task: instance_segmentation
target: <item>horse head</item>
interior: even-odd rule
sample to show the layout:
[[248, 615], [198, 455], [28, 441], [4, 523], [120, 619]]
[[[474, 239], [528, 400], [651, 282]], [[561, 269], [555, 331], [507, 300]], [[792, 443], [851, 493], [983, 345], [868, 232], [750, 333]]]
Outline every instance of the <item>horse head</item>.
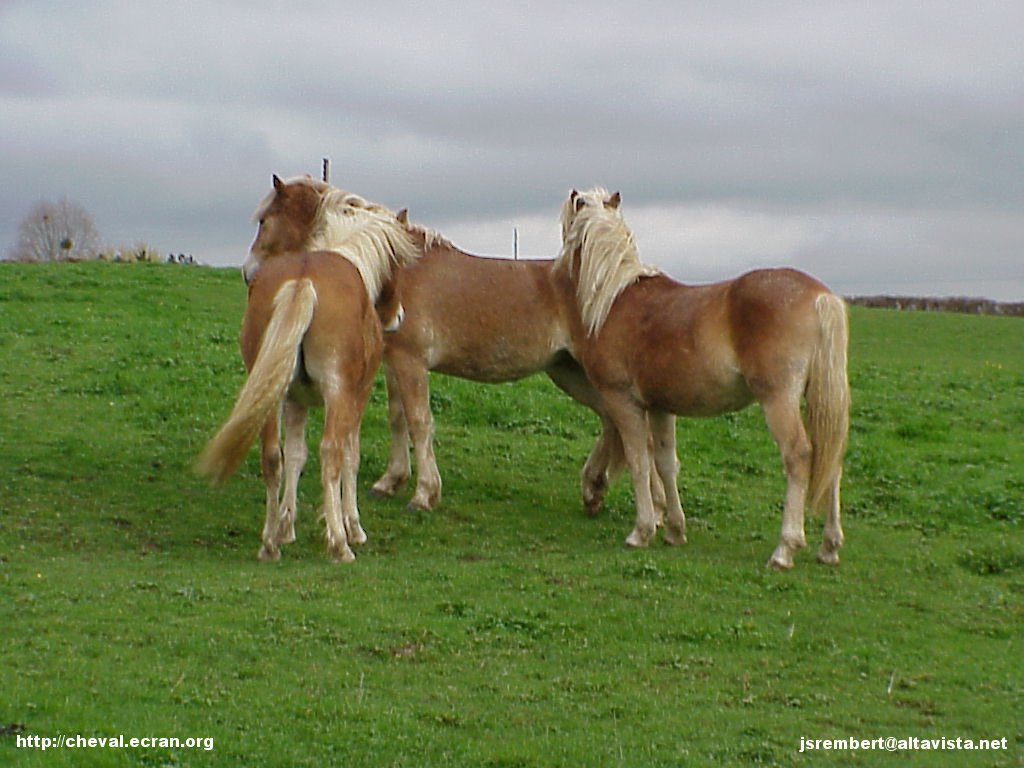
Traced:
[[561, 213], [562, 247], [554, 268], [564, 271], [575, 285], [577, 300], [583, 322], [589, 334], [595, 334], [603, 324], [615, 300], [627, 287], [640, 278], [660, 274], [656, 268], [641, 263], [632, 234], [620, 212], [621, 196], [618, 192], [611, 194], [599, 187], [583, 192], [573, 190], [563, 204]]
[[321, 250], [335, 251], [354, 264], [359, 271], [371, 300], [375, 303], [394, 269], [402, 267], [421, 254], [403, 221], [387, 208], [308, 176], [301, 176], [283, 181], [275, 174], [272, 189], [258, 207], [254, 216], [259, 228], [242, 271], [248, 283], [264, 260], [288, 253]]
[[252, 219], [259, 226], [243, 269], [243, 276], [248, 284], [264, 260], [287, 253], [305, 251], [319, 215], [323, 198], [330, 186], [307, 175], [284, 180], [274, 174], [272, 189], [259, 204]]

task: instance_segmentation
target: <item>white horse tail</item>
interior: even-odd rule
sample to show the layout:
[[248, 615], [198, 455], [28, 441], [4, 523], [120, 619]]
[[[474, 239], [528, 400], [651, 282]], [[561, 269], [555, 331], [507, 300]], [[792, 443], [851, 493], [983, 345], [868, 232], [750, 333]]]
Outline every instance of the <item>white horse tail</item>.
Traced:
[[833, 293], [823, 293], [815, 299], [815, 309], [818, 319], [821, 336], [812, 356], [806, 390], [806, 419], [812, 450], [812, 465], [808, 499], [811, 508], [818, 508], [827, 500], [833, 484], [839, 482], [849, 426], [850, 396], [847, 373], [848, 320], [845, 302]]
[[197, 461], [196, 471], [216, 484], [226, 479], [237, 470], [266, 420], [280, 405], [295, 374], [299, 347], [311, 323], [317, 301], [317, 295], [311, 279], [285, 281], [276, 294], [271, 318], [264, 331], [257, 357], [228, 419], [207, 445]]

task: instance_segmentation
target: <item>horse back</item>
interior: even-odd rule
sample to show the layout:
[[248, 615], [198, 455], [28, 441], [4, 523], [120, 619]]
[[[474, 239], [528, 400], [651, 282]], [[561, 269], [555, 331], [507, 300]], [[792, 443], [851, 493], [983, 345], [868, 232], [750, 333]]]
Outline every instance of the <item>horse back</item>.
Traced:
[[587, 369], [620, 387], [627, 383], [645, 404], [681, 415], [706, 416], [739, 409], [751, 403], [763, 387], [772, 386], [806, 364], [817, 335], [813, 300], [827, 288], [795, 269], [755, 270], [731, 281], [695, 286], [681, 284], [665, 276], [643, 278], [621, 294], [597, 337], [588, 344]]
[[402, 353], [414, 356], [432, 370], [481, 381], [504, 381], [517, 379], [540, 370], [548, 364], [555, 353], [567, 345], [568, 336], [550, 280], [552, 261], [520, 261], [472, 256], [450, 248], [434, 248], [399, 273], [397, 284], [406, 315], [398, 331], [387, 338], [388, 355]]
[[302, 345], [304, 364], [311, 370], [326, 376], [329, 368], [336, 373], [340, 366], [345, 375], [361, 381], [374, 375], [383, 351], [380, 324], [357, 269], [347, 260], [330, 251], [288, 254], [266, 261], [251, 282], [240, 342], [246, 366], [251, 368], [265, 330], [273, 313], [275, 296], [284, 284], [291, 280], [310, 279], [317, 296], [316, 308]]

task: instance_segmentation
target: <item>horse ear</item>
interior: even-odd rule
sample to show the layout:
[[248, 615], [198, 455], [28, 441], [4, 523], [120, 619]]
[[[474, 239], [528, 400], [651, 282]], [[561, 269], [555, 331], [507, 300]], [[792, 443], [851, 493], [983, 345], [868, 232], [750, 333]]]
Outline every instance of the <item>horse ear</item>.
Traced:
[[577, 190], [573, 189], [570, 196], [570, 201], [575, 212], [578, 213], [585, 205], [585, 201], [579, 194]]
[[605, 205], [612, 209], [618, 209], [620, 205], [621, 201], [621, 195], [617, 190], [611, 197], [606, 200]]
[[284, 187], [284, 183], [275, 173], [273, 176], [273, 186], [275, 190], [279, 192]]
[[396, 219], [403, 225], [408, 226], [408, 209], [403, 207], [396, 215]]

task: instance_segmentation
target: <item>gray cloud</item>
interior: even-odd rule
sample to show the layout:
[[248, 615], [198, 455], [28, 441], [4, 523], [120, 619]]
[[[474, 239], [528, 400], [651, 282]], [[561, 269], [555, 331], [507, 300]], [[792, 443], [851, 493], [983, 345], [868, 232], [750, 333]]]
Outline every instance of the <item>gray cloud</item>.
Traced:
[[857, 292], [900, 291], [909, 284], [932, 293], [988, 293], [999, 298], [1024, 298], [1020, 254], [1024, 224], [1024, 59], [1017, 41], [1024, 8], [1017, 2], [898, 4], [715, 3], [451, 4], [220, 3], [191, 5], [108, 2], [58, 7], [24, 3], [5, 4], [0, 12], [0, 163], [7, 181], [0, 189], [0, 250], [13, 244], [17, 223], [37, 198], [67, 195], [87, 206], [108, 242], [144, 240], [165, 251], [185, 251], [218, 263], [239, 262], [253, 234], [248, 217], [273, 173], [317, 172], [321, 156], [331, 156], [336, 183], [396, 207], [409, 206], [417, 219], [444, 229], [467, 249], [509, 251], [514, 223], [541, 255], [557, 248], [557, 208], [569, 188], [598, 184], [621, 189], [644, 256], [683, 279], [717, 279], [761, 263], [792, 263]]

